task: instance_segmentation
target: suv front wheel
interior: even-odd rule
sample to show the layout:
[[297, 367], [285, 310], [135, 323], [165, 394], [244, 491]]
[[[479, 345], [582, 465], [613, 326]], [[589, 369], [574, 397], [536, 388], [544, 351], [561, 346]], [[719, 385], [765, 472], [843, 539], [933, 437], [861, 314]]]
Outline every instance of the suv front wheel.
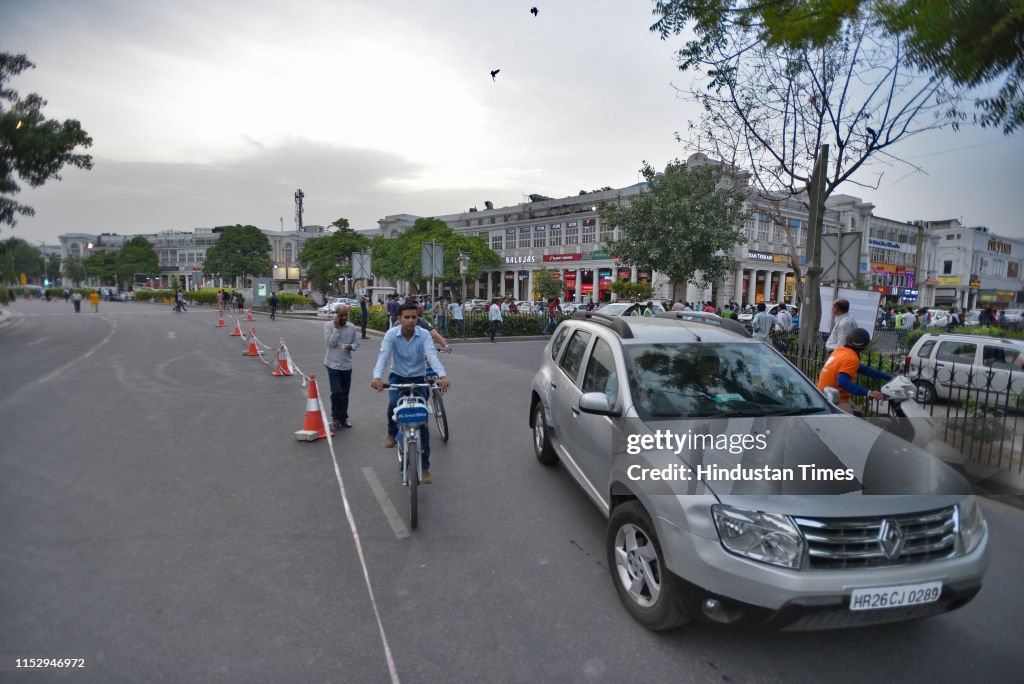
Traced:
[[676, 628], [688, 621], [677, 579], [665, 566], [663, 555], [650, 517], [637, 500], [630, 500], [616, 507], [610, 516], [606, 538], [607, 560], [616, 590], [627, 609], [636, 620], [654, 632]]
[[557, 463], [558, 459], [547, 433], [547, 428], [545, 423], [544, 410], [542, 403], [538, 401], [534, 405], [533, 424], [533, 444], [536, 458], [541, 464], [548, 465], [553, 465]]

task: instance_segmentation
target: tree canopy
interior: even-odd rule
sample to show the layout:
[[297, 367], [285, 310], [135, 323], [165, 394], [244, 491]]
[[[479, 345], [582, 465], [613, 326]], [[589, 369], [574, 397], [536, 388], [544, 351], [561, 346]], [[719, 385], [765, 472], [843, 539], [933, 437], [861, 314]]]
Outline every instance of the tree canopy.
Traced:
[[353, 252], [363, 251], [369, 247], [369, 239], [351, 229], [347, 219], [341, 218], [330, 224], [338, 228], [336, 232], [307, 240], [298, 255], [298, 261], [305, 270], [312, 283], [314, 289], [325, 294], [336, 291], [338, 279], [351, 272], [351, 256]]
[[999, 86], [997, 94], [977, 99], [982, 114], [977, 119], [982, 126], [1002, 127], [1004, 134], [1012, 134], [1024, 124], [1024, 4], [1018, 0], [847, 0], [828, 2], [817, 0], [668, 0], [657, 2], [654, 14], [660, 18], [651, 28], [665, 38], [683, 33], [691, 24], [695, 35], [679, 52], [683, 70], [700, 64], [709, 53], [727, 49], [737, 54], [752, 43], [736, 43], [731, 40], [738, 30], [770, 48], [818, 49], [841, 37], [848, 24], [871, 16], [886, 34], [901, 41], [901, 55], [912, 64], [963, 87]]
[[10, 238], [0, 243], [0, 266], [3, 270], [3, 283], [20, 283], [20, 276], [23, 272], [29, 281], [35, 281], [40, 280], [44, 270], [45, 263], [41, 251], [21, 238]]
[[226, 279], [265, 276], [271, 275], [273, 266], [269, 255], [271, 250], [270, 242], [266, 235], [256, 227], [251, 225], [237, 225], [224, 228], [215, 244], [208, 249], [203, 269], [204, 276], [218, 275]]
[[139, 273], [151, 276], [159, 275], [159, 260], [155, 250], [150, 242], [144, 236], [136, 236], [125, 242], [118, 253], [116, 263], [116, 270], [122, 289], [130, 289], [135, 281], [135, 274]]
[[700, 285], [713, 283], [734, 269], [733, 247], [746, 241], [745, 235], [737, 229], [744, 219], [745, 192], [713, 165], [691, 165], [675, 160], [660, 175], [645, 161], [641, 171], [649, 186], [626, 206], [603, 203], [598, 210], [604, 224], [621, 228], [621, 240], [604, 246], [624, 265], [656, 270], [666, 275], [675, 283], [685, 281]]
[[471, 281], [479, 278], [485, 268], [500, 265], [501, 258], [488, 247], [484, 240], [456, 233], [442, 221], [434, 218], [418, 218], [410, 228], [396, 238], [390, 239], [378, 235], [371, 241], [373, 274], [384, 278], [420, 283], [429, 282], [429, 277], [424, 278], [422, 272], [422, 243], [433, 241], [444, 245], [442, 282], [461, 282], [459, 271], [459, 252], [464, 251], [469, 253], [469, 264], [467, 278]]
[[534, 291], [544, 300], [563, 296], [563, 285], [560, 278], [561, 272], [555, 269], [541, 268], [534, 275]]
[[17, 92], [7, 87], [7, 81], [34, 66], [25, 55], [0, 52], [0, 224], [16, 225], [16, 216], [30, 216], [35, 213], [31, 207], [19, 203], [12, 198], [21, 190], [16, 177], [31, 187], [37, 187], [52, 179], [60, 180], [59, 172], [66, 165], [86, 169], [92, 169], [92, 158], [88, 155], [77, 153], [75, 149], [91, 147], [92, 140], [82, 128], [77, 120], [70, 119], [63, 121], [49, 120], [41, 113], [47, 102], [34, 92], [21, 99]]
[[86, 274], [90, 280], [95, 279], [99, 281], [101, 285], [114, 285], [117, 272], [117, 259], [118, 255], [117, 251], [109, 251], [102, 249], [93, 252], [82, 261], [85, 269]]

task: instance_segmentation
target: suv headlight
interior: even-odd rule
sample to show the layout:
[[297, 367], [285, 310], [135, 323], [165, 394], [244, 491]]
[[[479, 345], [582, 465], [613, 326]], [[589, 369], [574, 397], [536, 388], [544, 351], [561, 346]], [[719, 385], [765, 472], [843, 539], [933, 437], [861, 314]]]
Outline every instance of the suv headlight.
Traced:
[[969, 496], [957, 505], [958, 525], [958, 531], [962, 555], [968, 554], [975, 550], [984, 537], [986, 528], [985, 522], [975, 496]]
[[797, 527], [788, 516], [741, 509], [717, 503], [712, 508], [712, 513], [722, 545], [730, 552], [761, 562], [792, 568], [799, 568], [804, 554], [805, 542]]

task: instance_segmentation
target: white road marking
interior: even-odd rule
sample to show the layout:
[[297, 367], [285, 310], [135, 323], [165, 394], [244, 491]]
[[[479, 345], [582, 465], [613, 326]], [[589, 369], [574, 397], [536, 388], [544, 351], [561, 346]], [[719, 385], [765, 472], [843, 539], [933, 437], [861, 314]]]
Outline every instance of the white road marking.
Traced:
[[61, 376], [70, 368], [93, 355], [98, 349], [108, 343], [115, 333], [117, 328], [117, 324], [116, 319], [103, 319], [109, 321], [111, 325], [111, 329], [105, 337], [88, 351], [77, 359], [72, 360], [38, 379], [34, 384], [43, 384]]
[[28, 343], [27, 342], [26, 346], [33, 346], [41, 343], [47, 340], [52, 339], [51, 337], [44, 337]]
[[176, 339], [176, 333], [173, 331], [171, 331], [167, 333], [167, 337], [170, 339]]
[[362, 471], [374, 495], [382, 509], [397, 538], [400, 539], [408, 538], [410, 533], [385, 490], [381, 484], [372, 467], [363, 467]]

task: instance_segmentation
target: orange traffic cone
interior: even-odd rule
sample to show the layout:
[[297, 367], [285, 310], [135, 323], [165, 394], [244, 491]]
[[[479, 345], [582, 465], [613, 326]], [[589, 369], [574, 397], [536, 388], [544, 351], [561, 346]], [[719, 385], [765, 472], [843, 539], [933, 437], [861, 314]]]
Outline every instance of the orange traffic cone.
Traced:
[[248, 350], [243, 354], [251, 357], [259, 356], [258, 350], [256, 346], [255, 330], [252, 328], [250, 333]]
[[[307, 399], [307, 404], [303, 429], [294, 433], [300, 441], [315, 441], [319, 439], [326, 438], [327, 436], [320, 409], [317, 388], [315, 381], [315, 376], [311, 375], [309, 385], [310, 387]], [[334, 433], [332, 430], [331, 434], [333, 437]]]
[[246, 317], [247, 322], [255, 321], [254, 320], [252, 313], [252, 309], [250, 308], [247, 313], [247, 319]]
[[222, 328], [226, 327], [224, 320], [223, 310], [222, 309], [219, 313], [219, 319], [217, 325], [217, 327]]
[[243, 336], [243, 334], [238, 320], [236, 317], [236, 325], [233, 332], [232, 331], [231, 336]]
[[278, 354], [278, 366], [272, 373], [273, 376], [291, 376], [292, 374], [290, 368], [287, 350], [282, 341]]

